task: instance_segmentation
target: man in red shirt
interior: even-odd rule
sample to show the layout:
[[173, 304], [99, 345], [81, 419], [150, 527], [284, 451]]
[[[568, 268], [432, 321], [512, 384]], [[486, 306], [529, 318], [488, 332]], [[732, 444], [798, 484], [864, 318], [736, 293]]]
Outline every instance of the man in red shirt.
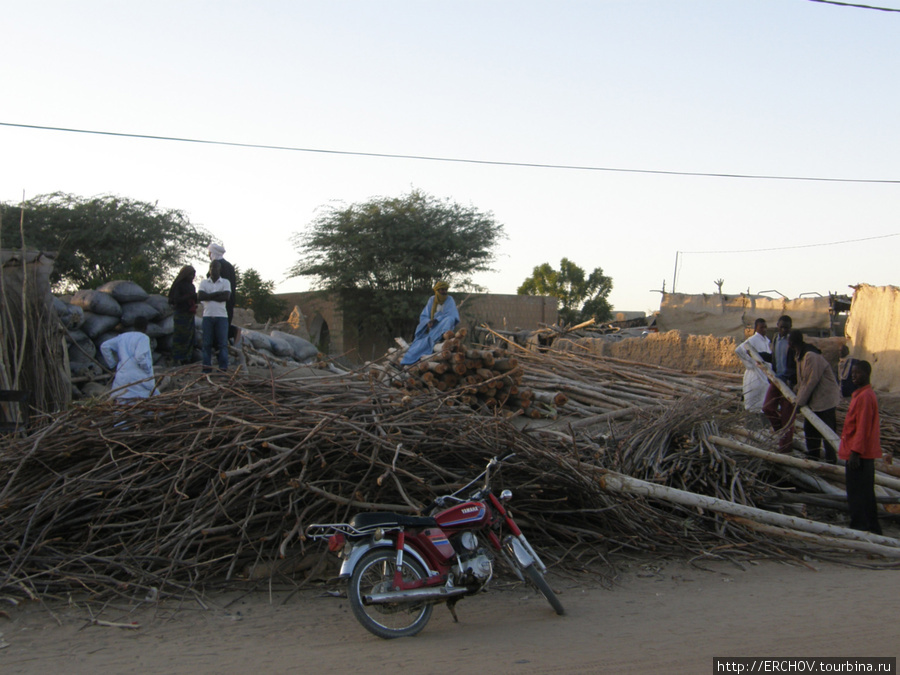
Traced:
[[851, 377], [857, 388], [853, 393], [842, 431], [839, 458], [846, 460], [845, 472], [848, 503], [851, 519], [850, 528], [883, 534], [877, 518], [877, 506], [874, 489], [874, 460], [881, 457], [879, 413], [877, 399], [870, 384], [871, 364], [863, 359], [852, 366]]

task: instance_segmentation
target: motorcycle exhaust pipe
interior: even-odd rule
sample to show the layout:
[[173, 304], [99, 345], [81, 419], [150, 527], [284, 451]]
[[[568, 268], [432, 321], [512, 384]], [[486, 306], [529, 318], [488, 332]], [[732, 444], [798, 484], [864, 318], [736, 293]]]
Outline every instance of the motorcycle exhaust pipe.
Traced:
[[466, 594], [469, 590], [464, 587], [455, 587], [451, 588], [441, 587], [434, 588], [423, 588], [401, 591], [392, 591], [381, 593], [365, 594], [361, 597], [366, 604], [384, 604], [400, 602], [433, 601], [439, 601]]

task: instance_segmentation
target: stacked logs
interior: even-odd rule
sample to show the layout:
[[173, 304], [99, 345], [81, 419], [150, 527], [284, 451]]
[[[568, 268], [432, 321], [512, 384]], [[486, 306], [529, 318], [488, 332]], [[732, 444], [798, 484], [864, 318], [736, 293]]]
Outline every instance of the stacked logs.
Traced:
[[459, 395], [455, 400], [461, 404], [494, 412], [503, 409], [535, 418], [555, 415], [556, 408], [567, 404], [568, 398], [563, 392], [537, 391], [522, 384], [525, 372], [518, 359], [506, 351], [493, 348], [467, 346], [464, 342], [467, 333], [464, 328], [457, 331], [447, 331], [435, 346], [432, 354], [407, 368], [402, 377], [393, 379], [394, 386], [407, 389], [409, 393], [425, 389], [443, 392], [459, 389]]

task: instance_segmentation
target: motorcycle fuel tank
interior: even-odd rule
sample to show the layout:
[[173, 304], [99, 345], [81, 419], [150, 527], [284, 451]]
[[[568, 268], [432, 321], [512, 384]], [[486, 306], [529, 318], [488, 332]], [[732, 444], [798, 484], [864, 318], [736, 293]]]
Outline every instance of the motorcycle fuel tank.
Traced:
[[471, 501], [458, 504], [434, 515], [435, 519], [441, 528], [446, 529], [453, 529], [475, 527], [487, 523], [489, 519], [489, 515], [486, 503]]

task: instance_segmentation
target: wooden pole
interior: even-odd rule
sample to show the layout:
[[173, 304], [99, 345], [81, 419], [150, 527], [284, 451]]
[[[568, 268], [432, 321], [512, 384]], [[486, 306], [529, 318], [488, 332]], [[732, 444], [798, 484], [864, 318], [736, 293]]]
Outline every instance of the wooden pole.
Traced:
[[815, 534], [825, 534], [851, 540], [867, 542], [896, 548], [900, 551], [900, 540], [894, 538], [819, 522], [793, 516], [788, 516], [728, 501], [647, 482], [620, 474], [610, 472], [600, 477], [599, 482], [603, 489], [618, 493], [639, 495], [672, 502], [694, 508], [701, 508], [725, 514], [747, 518], [768, 524]]
[[727, 519], [759, 532], [780, 537], [796, 539], [825, 546], [862, 551], [892, 558], [900, 558], [900, 550], [888, 546], [862, 541], [850, 541], [833, 537], [829, 537], [763, 524], [744, 518], [727, 515]]
[[[708, 439], [714, 443], [737, 450], [746, 454], [764, 459], [771, 462], [828, 475], [836, 478], [843, 482], [845, 477], [845, 472], [843, 468], [835, 465], [793, 457], [780, 453], [773, 453], [736, 441], [719, 436], [711, 435]], [[900, 490], [900, 479], [885, 475], [876, 473], [874, 483], [896, 490]]]
[[[752, 346], [747, 345], [747, 350], [751, 357], [763, 371], [771, 383], [775, 385], [789, 402], [796, 404], [796, 396], [787, 384], [778, 378], [769, 366]], [[798, 412], [804, 416], [822, 435], [826, 442], [830, 442], [838, 453], [840, 445], [840, 438], [835, 431], [829, 427], [807, 406], [802, 406]]]

